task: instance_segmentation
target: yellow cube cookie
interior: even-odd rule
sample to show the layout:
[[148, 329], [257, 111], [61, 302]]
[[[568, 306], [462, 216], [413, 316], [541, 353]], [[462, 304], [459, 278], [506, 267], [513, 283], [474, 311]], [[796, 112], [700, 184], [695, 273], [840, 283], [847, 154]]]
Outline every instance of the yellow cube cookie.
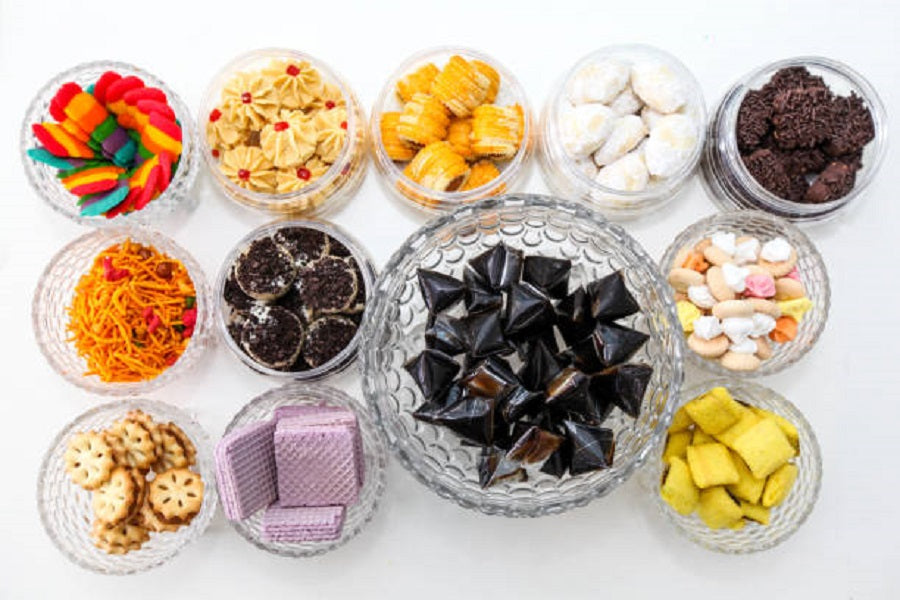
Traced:
[[770, 509], [762, 506], [744, 501], [741, 501], [740, 506], [744, 516], [763, 525], [768, 525], [770, 521]]
[[773, 419], [785, 435], [798, 454], [800, 453], [799, 442], [799, 433], [796, 427], [787, 419], [770, 411], [757, 407], [752, 407], [753, 411], [762, 418], [769, 418]]
[[716, 443], [716, 439], [706, 433], [697, 426], [693, 431], [693, 435], [691, 445], [698, 446], [704, 444]]
[[683, 459], [686, 458], [686, 451], [691, 442], [692, 435], [690, 431], [683, 431], [670, 434], [667, 439], [665, 449], [662, 457], [664, 462], [669, 462], [671, 458], [676, 457]]
[[699, 499], [700, 492], [693, 482], [687, 463], [681, 458], [673, 457], [660, 490], [661, 497], [677, 512], [683, 515], [690, 515], [695, 508]]
[[694, 423], [683, 406], [674, 413], [672, 421], [668, 429], [669, 433], [673, 433], [687, 430]]
[[733, 449], [746, 463], [755, 477], [766, 478], [795, 455], [794, 449], [783, 432], [773, 419], [764, 418], [736, 438], [733, 443]]
[[734, 496], [751, 503], [758, 503], [766, 483], [766, 479], [754, 477], [749, 468], [740, 456], [732, 453], [733, 462], [738, 472], [740, 478], [738, 482], [727, 486], [728, 491]]
[[742, 415], [742, 406], [734, 400], [728, 390], [723, 387], [717, 387], [694, 399], [685, 405], [686, 410], [693, 421], [708, 434], [714, 435], [724, 431], [739, 421]]
[[788, 495], [794, 484], [797, 478], [799, 470], [795, 464], [787, 463], [782, 466], [770, 475], [767, 479], [763, 493], [761, 502], [764, 507], [771, 507], [776, 506], [783, 502]]
[[758, 415], [749, 409], [742, 407], [742, 413], [739, 421], [724, 431], [713, 436], [716, 440], [732, 449], [733, 443], [738, 437], [757, 423], [761, 419]]
[[723, 487], [718, 486], [707, 489], [701, 490], [699, 495], [698, 514], [705, 524], [712, 529], [718, 529], [732, 526], [743, 518], [743, 512], [740, 507], [731, 497]]
[[701, 489], [716, 486], [738, 483], [740, 478], [729, 451], [724, 445], [715, 443], [696, 446], [688, 446], [687, 451], [687, 462], [696, 485]]
[[728, 527], [733, 530], [738, 531], [742, 529], [746, 526], [746, 520], [742, 518], [738, 521], [737, 521]]

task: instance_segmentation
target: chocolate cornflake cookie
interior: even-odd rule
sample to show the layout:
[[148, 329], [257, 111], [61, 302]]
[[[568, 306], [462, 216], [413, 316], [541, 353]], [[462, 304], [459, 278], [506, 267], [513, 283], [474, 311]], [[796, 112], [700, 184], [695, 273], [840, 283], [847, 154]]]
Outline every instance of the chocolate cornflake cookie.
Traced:
[[278, 230], [273, 236], [274, 241], [292, 255], [295, 261], [306, 263], [317, 259], [329, 253], [331, 242], [330, 236], [318, 230], [304, 227], [289, 227]]
[[311, 263], [300, 271], [298, 275], [298, 286], [304, 305], [314, 313], [339, 313], [350, 309], [353, 305], [358, 293], [357, 275], [353, 266], [346, 259], [327, 256]]
[[286, 293], [296, 277], [296, 269], [293, 258], [290, 253], [277, 244], [272, 238], [267, 237], [253, 241], [247, 249], [238, 259], [234, 268], [235, 278], [241, 290], [247, 295], [257, 300], [264, 301], [274, 300]]
[[838, 97], [834, 99], [833, 108], [834, 120], [828, 143], [823, 148], [829, 155], [838, 157], [845, 155], [860, 153], [863, 147], [875, 138], [874, 124], [871, 113], [866, 107], [862, 99], [853, 92], [850, 97]]
[[777, 196], [801, 202], [808, 186], [802, 176], [792, 175], [787, 171], [784, 159], [775, 151], [768, 149], [758, 149], [751, 154], [743, 157], [743, 161], [749, 172], [763, 187]]
[[737, 120], [736, 132], [739, 149], [743, 151], [750, 150], [760, 146], [763, 138], [770, 131], [770, 121], [772, 114], [771, 102], [761, 90], [750, 90], [745, 96], [739, 108]]
[[326, 363], [342, 351], [351, 341], [355, 335], [358, 328], [357, 324], [348, 318], [337, 316], [325, 316], [314, 321], [309, 327], [303, 343], [303, 357], [310, 367], [314, 368]]
[[856, 172], [851, 167], [844, 163], [835, 161], [829, 164], [818, 176], [809, 187], [805, 194], [805, 201], [811, 203], [818, 203], [827, 202], [841, 197], [847, 194], [854, 186]]
[[825, 88], [818, 87], [814, 88], [798, 88], [784, 91], [775, 96], [772, 106], [772, 123], [774, 127], [774, 137], [779, 146], [786, 151], [798, 148], [813, 148], [827, 139], [831, 133], [834, 126], [834, 114], [832, 110], [833, 95]]
[[304, 333], [303, 325], [299, 318], [291, 312], [281, 307], [264, 307], [260, 310], [244, 323], [241, 334], [240, 343], [246, 353], [259, 364], [272, 369], [284, 369], [290, 367], [296, 360], [300, 354]]

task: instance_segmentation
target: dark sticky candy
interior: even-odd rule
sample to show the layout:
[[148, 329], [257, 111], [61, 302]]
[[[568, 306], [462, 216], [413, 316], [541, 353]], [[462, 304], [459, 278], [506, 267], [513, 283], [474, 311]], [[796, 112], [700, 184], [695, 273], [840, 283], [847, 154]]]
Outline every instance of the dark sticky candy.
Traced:
[[503, 299], [500, 291], [495, 291], [472, 269], [468, 266], [464, 272], [464, 281], [466, 288], [464, 298], [466, 308], [469, 314], [487, 311], [501, 308], [503, 304]]
[[473, 369], [464, 374], [461, 383], [470, 395], [491, 398], [498, 398], [507, 394], [512, 387], [518, 386], [519, 380], [506, 361], [496, 356], [491, 356]]
[[512, 337], [521, 336], [545, 330], [551, 326], [555, 319], [554, 307], [545, 293], [528, 283], [516, 283], [511, 285], [508, 293], [505, 317], [505, 335]]
[[467, 316], [463, 320], [467, 332], [469, 347], [469, 354], [476, 359], [485, 358], [491, 355], [507, 353], [513, 350], [503, 333], [503, 325], [499, 309]]
[[608, 468], [612, 465], [615, 447], [615, 440], [614, 433], [611, 429], [593, 426], [569, 421], [564, 422], [571, 453], [569, 471], [573, 476], [592, 471]]
[[465, 290], [465, 285], [457, 279], [449, 275], [430, 270], [418, 269], [417, 274], [420, 291], [423, 299], [430, 313], [436, 314], [451, 307], [463, 297]]
[[622, 271], [620, 270], [588, 284], [587, 290], [590, 300], [590, 308], [592, 317], [598, 321], [609, 322], [631, 315], [639, 311], [640, 307], [632, 295], [627, 289]]
[[572, 264], [570, 260], [533, 255], [525, 257], [523, 270], [522, 281], [529, 283], [553, 297], [560, 298], [565, 296], [568, 292], [568, 282]]
[[589, 295], [583, 287], [579, 287], [560, 301], [556, 307], [557, 326], [564, 340], [570, 345], [590, 335], [596, 322], [591, 315], [591, 305]]
[[437, 315], [431, 326], [425, 333], [426, 347], [439, 350], [451, 356], [463, 353], [467, 347], [467, 330], [465, 326], [460, 320], [445, 314]]
[[545, 393], [538, 391], [531, 391], [522, 386], [517, 386], [508, 391], [502, 409], [502, 415], [505, 421], [509, 423], [513, 423], [525, 416], [533, 416], [537, 414], [543, 406], [545, 398]]
[[523, 265], [523, 252], [509, 247], [501, 243], [470, 260], [469, 265], [493, 291], [507, 290], [512, 283], [519, 281], [521, 277]]
[[524, 362], [518, 373], [519, 378], [528, 390], [543, 390], [547, 383], [555, 377], [562, 369], [554, 354], [541, 339], [536, 339], [530, 346], [530, 354], [524, 358]]
[[427, 401], [434, 399], [449, 388], [460, 369], [459, 365], [453, 358], [435, 349], [426, 349], [404, 365], [405, 370], [409, 373], [416, 383]]
[[640, 364], [621, 364], [595, 375], [591, 384], [591, 391], [597, 396], [602, 396], [617, 406], [625, 413], [634, 418], [639, 416], [645, 392], [653, 371], [649, 365]]
[[532, 426], [522, 435], [518, 437], [507, 455], [508, 459], [526, 464], [532, 464], [539, 463], [545, 460], [558, 449], [565, 439], [561, 436], [536, 426]]

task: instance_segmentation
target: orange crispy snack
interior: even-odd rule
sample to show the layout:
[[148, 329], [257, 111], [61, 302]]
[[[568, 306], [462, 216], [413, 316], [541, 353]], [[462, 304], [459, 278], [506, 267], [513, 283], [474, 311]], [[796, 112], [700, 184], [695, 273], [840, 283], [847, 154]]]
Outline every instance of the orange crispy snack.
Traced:
[[465, 117], [471, 115], [473, 110], [484, 102], [491, 87], [491, 79], [474, 65], [460, 56], [454, 54], [433, 81], [430, 89], [431, 93], [439, 100], [455, 115], [459, 117]]
[[408, 102], [417, 93], [428, 93], [433, 81], [439, 72], [438, 68], [432, 63], [428, 63], [398, 80], [396, 87], [397, 94], [404, 102]]
[[387, 112], [382, 115], [380, 126], [383, 146], [388, 156], [395, 161], [409, 161], [415, 156], [416, 152], [414, 148], [400, 139], [397, 133], [397, 128], [400, 119], [401, 113], [397, 112]]
[[459, 188], [462, 191], [472, 190], [488, 183], [499, 177], [500, 173], [494, 163], [489, 160], [481, 160], [473, 165], [468, 179], [464, 185]]
[[425, 146], [434, 142], [444, 140], [447, 135], [447, 130], [450, 120], [445, 108], [435, 97], [422, 93], [417, 93], [403, 106], [396, 129], [397, 134], [400, 139], [416, 145]]
[[770, 339], [778, 343], [784, 343], [795, 339], [798, 333], [798, 323], [792, 316], [781, 316], [776, 321], [775, 328], [769, 334]]
[[463, 187], [470, 175], [471, 169], [464, 159], [454, 151], [447, 141], [440, 141], [428, 145], [421, 149], [407, 166], [404, 172], [409, 178], [423, 186], [438, 191], [455, 191]]
[[687, 256], [681, 267], [704, 273], [707, 271], [710, 265], [705, 259], [701, 252], [692, 251]]
[[472, 124], [472, 148], [476, 155], [494, 158], [505, 159], [511, 158], [516, 154], [523, 136], [523, 117], [521, 109], [518, 105], [505, 107], [494, 105], [481, 105], [474, 110]]
[[467, 160], [471, 160], [475, 158], [475, 154], [471, 147], [471, 140], [472, 122], [471, 118], [465, 118], [461, 119], [457, 118], [451, 120], [448, 129], [447, 140], [453, 148], [453, 150]]
[[487, 91], [487, 94], [484, 100], [484, 103], [493, 103], [496, 99], [499, 90], [500, 82], [500, 75], [495, 69], [485, 62], [477, 60], [472, 60], [471, 62], [477, 70], [487, 77], [490, 81], [490, 85]]

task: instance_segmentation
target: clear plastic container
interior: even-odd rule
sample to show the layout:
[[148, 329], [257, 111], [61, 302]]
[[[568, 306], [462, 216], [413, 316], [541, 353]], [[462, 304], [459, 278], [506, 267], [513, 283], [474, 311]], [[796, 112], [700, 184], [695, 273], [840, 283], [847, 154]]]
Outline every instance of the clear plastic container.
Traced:
[[[343, 78], [319, 59], [298, 51], [279, 48], [270, 48], [251, 51], [236, 57], [217, 73], [204, 94], [198, 119], [199, 124], [201, 152], [213, 178], [228, 197], [248, 207], [278, 215], [319, 215], [335, 209], [351, 198], [361, 184], [366, 168], [366, 119], [362, 108], [354, 92]], [[257, 192], [240, 187], [231, 181], [221, 170], [218, 159], [214, 156], [206, 135], [206, 127], [211, 112], [219, 103], [221, 90], [237, 72], [262, 70], [273, 60], [306, 61], [321, 74], [322, 80], [338, 87], [345, 101], [347, 110], [347, 136], [342, 149], [336, 160], [324, 174], [312, 183], [296, 191], [281, 194]]]
[[[208, 526], [216, 510], [217, 500], [215, 473], [211, 442], [207, 434], [192, 416], [183, 410], [162, 402], [140, 399], [124, 399], [97, 406], [80, 415], [70, 423], [54, 438], [41, 464], [37, 487], [37, 503], [42, 523], [53, 544], [70, 560], [83, 568], [104, 574], [122, 575], [148, 570], [169, 561], [185, 547], [200, 537]], [[204, 495], [200, 511], [189, 524], [173, 532], [150, 533], [150, 538], [140, 549], [121, 555], [108, 554], [94, 546], [90, 537], [91, 525], [94, 519], [91, 504], [91, 494], [73, 483], [66, 472], [64, 457], [70, 437], [76, 433], [107, 428], [133, 410], [141, 410], [160, 423], [174, 422], [190, 438], [197, 450], [196, 465], [190, 468], [200, 473], [204, 483]]]
[[[683, 341], [668, 286], [650, 257], [623, 229], [582, 206], [546, 196], [515, 194], [488, 199], [434, 220], [409, 237], [389, 261], [375, 287], [363, 326], [362, 370], [364, 394], [400, 463], [433, 492], [466, 508], [509, 517], [536, 517], [561, 513], [609, 493], [629, 478], [662, 436], [674, 410], [682, 383]], [[423, 401], [421, 393], [403, 366], [423, 349], [428, 313], [417, 286], [417, 268], [432, 269], [460, 277], [467, 261], [501, 241], [531, 254], [572, 259], [571, 285], [578, 286], [623, 268], [627, 286], [641, 307], [641, 312], [622, 320], [622, 324], [649, 333], [650, 339], [632, 360], [654, 367], [638, 420], [615, 410], [603, 424], [615, 431], [616, 449], [612, 468], [559, 479], [539, 472], [522, 482], [506, 482], [482, 489], [476, 464], [481, 449], [465, 442], [445, 427], [424, 423], [411, 416]]]
[[320, 231], [342, 243], [346, 247], [357, 264], [363, 276], [363, 281], [360, 285], [365, 287], [365, 297], [366, 311], [371, 298], [376, 276], [373, 264], [368, 254], [357, 240], [335, 225], [327, 222], [297, 219], [286, 219], [272, 222], [252, 231], [239, 241], [224, 259], [218, 275], [215, 289], [216, 317], [219, 331], [229, 349], [246, 365], [259, 373], [275, 377], [310, 381], [319, 379], [341, 372], [355, 361], [361, 340], [361, 326], [356, 332], [349, 344], [339, 353], [322, 365], [302, 371], [286, 371], [273, 369], [260, 364], [247, 354], [233, 338], [229, 332], [228, 327], [231, 309], [225, 299], [225, 285], [235, 262], [242, 252], [254, 241], [271, 235], [284, 228], [301, 227]]
[[230, 525], [245, 539], [258, 548], [278, 555], [292, 557], [310, 557], [331, 551], [345, 544], [358, 535], [374, 516], [378, 508], [386, 483], [387, 451], [382, 435], [365, 405], [341, 391], [328, 386], [292, 382], [266, 392], [250, 401], [234, 417], [226, 429], [227, 433], [238, 427], [273, 418], [275, 409], [285, 406], [310, 404], [336, 406], [350, 409], [356, 414], [362, 441], [365, 469], [364, 482], [357, 502], [346, 509], [344, 524], [340, 537], [335, 540], [288, 543], [265, 540], [262, 534], [262, 519], [264, 511], [260, 511], [248, 518], [240, 521], [229, 521]]
[[773, 356], [763, 361], [758, 370], [742, 372], [730, 370], [721, 365], [719, 361], [704, 358], [686, 347], [687, 359], [696, 366], [720, 376], [736, 377], [757, 377], [771, 375], [788, 368], [800, 360], [812, 349], [825, 327], [830, 307], [830, 281], [824, 261], [811, 239], [797, 227], [779, 217], [756, 210], [738, 211], [732, 210], [702, 219], [679, 233], [667, 249], [660, 261], [660, 269], [666, 276], [673, 267], [676, 255], [682, 248], [693, 245], [717, 232], [734, 232], [740, 235], [754, 236], [764, 242], [777, 237], [783, 237], [797, 252], [797, 269], [808, 297], [814, 303], [799, 324], [797, 338], [785, 344], [772, 344]]
[[798, 477], [784, 503], [771, 509], [770, 524], [766, 526], [750, 522], [740, 530], [722, 529], [714, 530], [705, 525], [696, 513], [686, 516], [677, 513], [660, 495], [660, 485], [667, 466], [662, 460], [665, 436], [642, 471], [641, 481], [657, 511], [685, 537], [706, 549], [729, 554], [746, 554], [770, 549], [780, 544], [797, 531], [810, 515], [817, 500], [822, 482], [822, 458], [818, 441], [811, 426], [798, 408], [775, 391], [752, 382], [740, 380], [718, 379], [700, 384], [684, 391], [680, 405], [685, 403], [715, 387], [726, 387], [735, 399], [772, 412], [789, 420], [798, 429], [800, 453], [794, 462], [798, 468]]
[[[391, 194], [415, 207], [432, 213], [449, 211], [461, 205], [514, 190], [522, 178], [523, 170], [531, 154], [535, 129], [531, 109], [523, 88], [510, 71], [492, 57], [470, 49], [446, 46], [424, 50], [406, 59], [389, 78], [373, 106], [370, 124], [370, 132], [375, 163], [384, 184]], [[501, 176], [473, 190], [446, 192], [432, 190], [413, 181], [403, 173], [403, 163], [394, 162], [387, 154], [383, 145], [380, 127], [382, 113], [401, 110], [403, 105], [396, 93], [396, 83], [401, 78], [430, 62], [440, 69], [453, 54], [484, 62], [495, 69], [500, 76], [500, 85], [494, 105], [521, 105], [525, 123], [522, 143], [513, 159], [496, 163]]]
[[[166, 236], [145, 228], [117, 228], [98, 230], [83, 235], [62, 248], [51, 260], [39, 279], [32, 301], [32, 322], [35, 338], [41, 351], [54, 370], [71, 383], [90, 392], [105, 395], [139, 395], [164, 386], [194, 369], [212, 342], [214, 304], [204, 273], [199, 264], [187, 251]], [[159, 251], [181, 262], [186, 268], [195, 288], [196, 296], [197, 318], [193, 334], [185, 350], [174, 364], [153, 379], [137, 382], [104, 382], [96, 375], [86, 376], [87, 363], [78, 353], [73, 343], [69, 342], [67, 328], [69, 321], [68, 308], [71, 304], [75, 288], [81, 277], [89, 271], [97, 255], [110, 246], [129, 240], [154, 247]]]
[[[709, 121], [706, 145], [701, 165], [704, 184], [710, 196], [722, 209], [745, 208], [762, 210], [798, 222], [817, 222], [829, 220], [852, 204], [857, 204], [880, 168], [887, 146], [887, 119], [883, 103], [874, 88], [862, 75], [842, 63], [823, 57], [799, 57], [787, 59], [764, 65], [738, 80], [722, 97]], [[798, 203], [778, 197], [761, 186], [749, 172], [741, 159], [736, 138], [737, 115], [743, 98], [748, 91], [761, 88], [778, 70], [791, 67], [806, 67], [813, 76], [821, 76], [835, 94], [847, 95], [854, 91], [871, 111], [876, 137], [865, 146], [862, 157], [862, 169], [857, 172], [855, 186], [848, 194], [836, 200], [817, 204]]]
[[[705, 139], [706, 110], [702, 90], [699, 83], [685, 65], [672, 55], [655, 47], [637, 44], [606, 46], [580, 59], [559, 81], [552, 95], [545, 104], [541, 120], [541, 130], [538, 156], [544, 179], [550, 189], [558, 196], [579, 201], [599, 211], [608, 218], [621, 220], [639, 217], [660, 209], [674, 198], [694, 172], [701, 155]], [[697, 142], [690, 156], [678, 170], [667, 178], [651, 181], [643, 191], [624, 192], [601, 185], [582, 168], [578, 160], [567, 153], [563, 145], [559, 122], [562, 111], [570, 105], [566, 93], [567, 85], [576, 72], [585, 66], [603, 59], [615, 59], [631, 65], [638, 61], [650, 61], [667, 65], [689, 87], [689, 98], [681, 112], [691, 117], [697, 125]]]
[[[39, 196], [55, 211], [81, 224], [93, 227], [122, 227], [132, 225], [152, 225], [177, 212], [188, 212], [197, 206], [197, 197], [189, 194], [199, 167], [196, 132], [191, 113], [176, 93], [155, 76], [135, 66], [125, 63], [109, 61], [97, 61], [78, 65], [55, 76], [39, 90], [27, 109], [21, 131], [20, 150], [27, 179]], [[146, 85], [158, 88], [165, 92], [169, 103], [182, 127], [182, 152], [179, 163], [166, 190], [148, 204], [144, 209], [110, 218], [103, 216], [82, 216], [77, 205], [78, 198], [63, 187], [57, 176], [58, 170], [48, 165], [34, 161], [26, 154], [27, 150], [41, 146], [31, 130], [32, 124], [55, 120], [49, 115], [50, 102], [64, 83], [74, 82], [84, 87], [95, 83], [103, 73], [112, 70], [124, 76], [133, 75], [142, 79]]]

